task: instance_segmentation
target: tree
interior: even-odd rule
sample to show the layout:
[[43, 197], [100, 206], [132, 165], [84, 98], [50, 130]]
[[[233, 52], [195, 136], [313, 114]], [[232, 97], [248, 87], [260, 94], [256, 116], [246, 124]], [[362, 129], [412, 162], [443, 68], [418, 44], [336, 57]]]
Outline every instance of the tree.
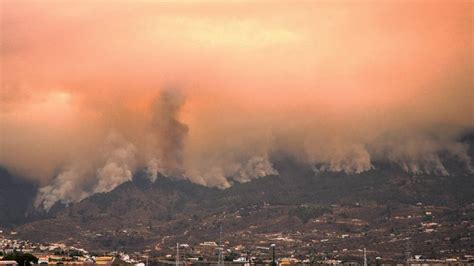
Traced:
[[330, 208], [321, 206], [312, 207], [304, 206], [298, 206], [300, 207], [290, 209], [288, 213], [290, 217], [291, 216], [295, 216], [299, 218], [303, 223], [307, 223], [309, 220], [314, 219], [326, 213], [331, 213], [332, 211]]
[[33, 255], [29, 253], [15, 252], [13, 252], [5, 255], [2, 260], [14, 260], [20, 265], [28, 265], [37, 264], [38, 262], [38, 258]]
[[224, 261], [232, 261], [238, 258], [240, 256], [236, 253], [233, 252], [229, 253], [229, 254], [225, 256]]

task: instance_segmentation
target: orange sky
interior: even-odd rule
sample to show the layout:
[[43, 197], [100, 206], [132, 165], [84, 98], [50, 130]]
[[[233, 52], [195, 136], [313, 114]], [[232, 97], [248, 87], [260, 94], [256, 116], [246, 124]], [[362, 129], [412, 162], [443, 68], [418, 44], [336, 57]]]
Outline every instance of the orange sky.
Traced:
[[[445, 149], [457, 132], [473, 127], [472, 91], [473, 61], [472, 2], [468, 1], [263, 1], [204, 2], [196, 1], [160, 2], [156, 1], [25, 1], [1, 0], [1, 138], [0, 165], [48, 185], [57, 173], [76, 164], [98, 156], [98, 150], [111, 133], [136, 147], [134, 167], [146, 166], [150, 158], [158, 156], [145, 136], [150, 135], [151, 104], [165, 87], [177, 88], [186, 99], [176, 118], [189, 127], [182, 148], [184, 174], [196, 182], [221, 186], [226, 186], [224, 176], [232, 174], [254, 156], [265, 158], [276, 150], [290, 153], [306, 161], [366, 170], [377, 153], [367, 148], [384, 136], [399, 133], [409, 139], [422, 139], [426, 131], [438, 136], [444, 143], [420, 149], [419, 154]], [[349, 154], [361, 155], [363, 163], [344, 163]]]

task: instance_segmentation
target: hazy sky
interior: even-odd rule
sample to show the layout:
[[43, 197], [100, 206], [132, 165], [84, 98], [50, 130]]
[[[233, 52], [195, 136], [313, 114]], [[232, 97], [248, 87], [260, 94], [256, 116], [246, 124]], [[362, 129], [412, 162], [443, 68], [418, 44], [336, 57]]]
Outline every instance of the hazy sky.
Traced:
[[393, 161], [412, 173], [429, 172], [447, 175], [438, 153], [445, 152], [465, 162], [466, 168], [472, 171], [472, 159], [468, 157], [465, 145], [455, 139], [463, 132], [473, 128], [473, 5], [471, 1], [223, 1], [58, 1], [1, 0], [1, 41], [0, 164], [15, 173], [37, 181], [42, 187], [38, 203], [48, 207], [57, 200], [74, 201], [96, 192], [109, 191], [119, 184], [130, 179], [136, 169], [147, 168], [153, 180], [157, 172], [189, 179], [200, 184], [223, 187], [230, 186], [226, 177], [235, 176], [242, 181], [277, 173], [269, 159], [272, 154], [285, 153], [317, 166], [321, 170], [359, 172], [372, 169], [374, 160], [385, 159]]

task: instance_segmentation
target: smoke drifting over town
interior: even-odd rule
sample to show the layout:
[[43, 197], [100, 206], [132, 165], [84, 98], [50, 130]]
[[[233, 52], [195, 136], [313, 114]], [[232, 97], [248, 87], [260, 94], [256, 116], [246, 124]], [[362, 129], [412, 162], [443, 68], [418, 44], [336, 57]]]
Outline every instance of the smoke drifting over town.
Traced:
[[56, 202], [76, 202], [95, 193], [106, 192], [131, 179], [136, 171], [145, 170], [153, 182], [159, 174], [221, 188], [269, 175], [279, 175], [270, 158], [283, 154], [314, 166], [315, 172], [329, 171], [359, 173], [373, 169], [377, 161], [392, 162], [411, 174], [450, 175], [442, 159], [449, 158], [461, 162], [465, 171], [472, 173], [473, 167], [467, 146], [459, 137], [473, 129], [472, 4], [466, 2], [450, 3], [371, 3], [341, 6], [329, 3], [265, 4], [243, 5], [239, 3], [155, 3], [149, 2], [108, 4], [97, 1], [78, 3], [55, 1], [4, 1], [1, 19], [1, 42], [0, 165], [19, 176], [32, 180], [40, 185], [36, 205], [49, 210]]

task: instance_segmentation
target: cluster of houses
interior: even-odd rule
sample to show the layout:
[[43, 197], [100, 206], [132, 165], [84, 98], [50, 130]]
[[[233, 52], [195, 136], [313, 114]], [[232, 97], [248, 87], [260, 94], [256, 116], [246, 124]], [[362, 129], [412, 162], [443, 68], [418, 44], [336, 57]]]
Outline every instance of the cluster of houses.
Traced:
[[[29, 253], [38, 258], [37, 265], [104, 265], [165, 266], [186, 266], [190, 265], [205, 266], [225, 266], [276, 265], [280, 266], [295, 265], [328, 265], [361, 266], [365, 264], [361, 260], [345, 261], [334, 258], [327, 258], [319, 260], [301, 259], [292, 256], [286, 257], [272, 256], [272, 247], [262, 242], [263, 246], [256, 246], [252, 255], [248, 253], [246, 247], [240, 244], [231, 248], [223, 248], [229, 244], [226, 240], [223, 246], [213, 241], [206, 241], [194, 246], [183, 243], [176, 245], [173, 253], [158, 255], [149, 252], [135, 253], [131, 255], [121, 252], [112, 252], [104, 254], [95, 254], [83, 249], [70, 246], [60, 243], [39, 244], [15, 239], [16, 232], [6, 237], [0, 229], [0, 266], [24, 266], [13, 260], [3, 260], [4, 255], [15, 252]], [[462, 258], [453, 258], [440, 260], [426, 259], [416, 254], [410, 259], [401, 263], [393, 261], [386, 261], [379, 257], [370, 261], [372, 265], [408, 265], [413, 266], [446, 265], [474, 265], [474, 256], [466, 255]], [[292, 242], [295, 240], [277, 235], [271, 238], [276, 241]], [[428, 222], [422, 224], [422, 228], [435, 228], [439, 225]], [[223, 256], [218, 260], [216, 254], [220, 252], [228, 256]], [[159, 251], [162, 247], [158, 244], [154, 251]], [[168, 246], [167, 250], [172, 250]]]
[[114, 253], [102, 255], [92, 254], [81, 248], [69, 247], [61, 243], [55, 243], [41, 244], [35, 243], [25, 240], [18, 240], [11, 237], [16, 235], [16, 232], [10, 233], [10, 237], [6, 237], [2, 235], [3, 231], [0, 230], [0, 266], [25, 266], [23, 265], [18, 265], [17, 261], [3, 259], [5, 255], [16, 252], [28, 253], [38, 258], [37, 264], [42, 265], [96, 265], [131, 265], [140, 264], [140, 261], [124, 253], [112, 252]]

